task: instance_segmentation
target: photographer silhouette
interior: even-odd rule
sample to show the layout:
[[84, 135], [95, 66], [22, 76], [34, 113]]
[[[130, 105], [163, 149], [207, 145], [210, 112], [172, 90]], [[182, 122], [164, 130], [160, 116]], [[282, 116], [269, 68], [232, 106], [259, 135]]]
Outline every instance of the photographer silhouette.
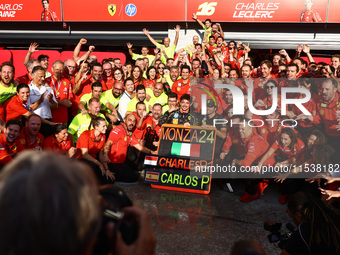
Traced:
[[[26, 151], [20, 155], [3, 169], [0, 174], [0, 254], [32, 254], [37, 255], [41, 254], [48, 255], [86, 255], [91, 254], [101, 223], [103, 212], [100, 203], [98, 188], [95, 177], [89, 167], [78, 161], [59, 155], [43, 152]], [[128, 207], [123, 210], [133, 214], [138, 225], [138, 239], [128, 247], [124, 242], [119, 231], [116, 240], [112, 239], [114, 224], [108, 223], [107, 228], [111, 252], [115, 254], [154, 254], [156, 241], [150, 227], [148, 215], [144, 210], [134, 207]]]

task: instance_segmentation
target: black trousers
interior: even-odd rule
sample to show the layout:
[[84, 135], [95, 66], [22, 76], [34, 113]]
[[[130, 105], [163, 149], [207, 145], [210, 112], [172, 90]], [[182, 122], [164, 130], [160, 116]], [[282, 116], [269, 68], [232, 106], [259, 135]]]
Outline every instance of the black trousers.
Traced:
[[108, 166], [111, 172], [112, 171], [115, 175], [116, 181], [121, 182], [126, 182], [130, 183], [133, 182], [137, 182], [138, 180], [139, 175], [137, 170], [127, 163], [109, 163]]
[[[45, 137], [43, 138], [46, 138], [52, 135], [53, 133], [53, 126], [43, 123], [41, 123], [40, 133]], [[51, 121], [51, 119], [47, 119], [45, 120]]]
[[129, 146], [127, 151], [127, 155], [125, 163], [129, 164], [132, 167], [138, 171], [139, 171], [143, 170], [144, 166], [145, 153], [140, 152], [139, 150], [132, 146]]
[[102, 172], [99, 166], [93, 162], [86, 159], [79, 159], [83, 162], [90, 166], [97, 178], [99, 185], [109, 184], [113, 184], [115, 182], [110, 179], [107, 179], [105, 174], [103, 177]]

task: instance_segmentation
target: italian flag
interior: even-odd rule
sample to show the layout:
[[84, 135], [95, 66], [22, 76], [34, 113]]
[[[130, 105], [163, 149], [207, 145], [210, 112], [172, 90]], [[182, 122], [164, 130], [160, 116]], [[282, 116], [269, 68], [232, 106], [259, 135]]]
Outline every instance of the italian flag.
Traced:
[[201, 145], [200, 144], [196, 144], [184, 143], [173, 142], [172, 144], [171, 151], [171, 155], [181, 156], [196, 157], [200, 157], [200, 149]]

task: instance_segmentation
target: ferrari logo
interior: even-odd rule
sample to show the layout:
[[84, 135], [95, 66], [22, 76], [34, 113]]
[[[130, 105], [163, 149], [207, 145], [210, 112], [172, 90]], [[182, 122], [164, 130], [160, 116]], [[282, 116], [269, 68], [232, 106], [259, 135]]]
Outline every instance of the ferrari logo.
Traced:
[[111, 16], [114, 16], [116, 12], [116, 5], [114, 4], [109, 4], [108, 7], [108, 11]]

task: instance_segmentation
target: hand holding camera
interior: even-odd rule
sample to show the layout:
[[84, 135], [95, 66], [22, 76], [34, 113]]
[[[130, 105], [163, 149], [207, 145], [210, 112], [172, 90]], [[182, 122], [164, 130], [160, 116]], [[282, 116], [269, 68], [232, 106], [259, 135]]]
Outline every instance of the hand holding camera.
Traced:
[[114, 185], [105, 185], [100, 188], [100, 194], [102, 198], [103, 210], [103, 215], [102, 226], [98, 235], [93, 254], [106, 255], [110, 252], [114, 254], [134, 255], [155, 254], [155, 248], [156, 240], [151, 229], [148, 213], [142, 209], [134, 206], [123, 190]]

